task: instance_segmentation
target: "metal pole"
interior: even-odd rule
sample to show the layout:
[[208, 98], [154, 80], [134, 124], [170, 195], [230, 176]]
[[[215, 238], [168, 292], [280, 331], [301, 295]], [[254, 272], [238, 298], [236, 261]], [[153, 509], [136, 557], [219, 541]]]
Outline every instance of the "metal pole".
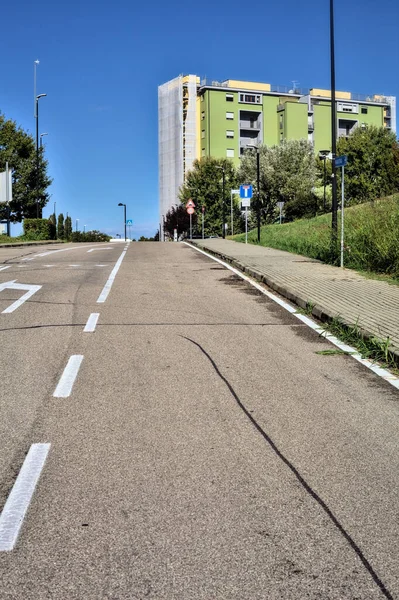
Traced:
[[233, 191], [231, 191], [231, 235], [233, 235]]
[[192, 215], [190, 212], [190, 239], [192, 239]]
[[333, 261], [336, 257], [337, 249], [337, 238], [338, 224], [337, 217], [338, 207], [337, 196], [336, 173], [335, 161], [336, 155], [336, 104], [335, 81], [335, 65], [334, 42], [334, 0], [330, 0], [330, 48], [331, 70], [331, 125], [332, 147], [332, 226], [331, 249]]
[[245, 210], [245, 242], [247, 245], [248, 239], [248, 208], [246, 205]]
[[125, 242], [127, 241], [127, 237], [126, 230], [127, 227], [126, 222], [126, 204], [124, 204], [124, 226], [125, 238]]
[[258, 243], [260, 243], [260, 223], [261, 219], [260, 218], [261, 213], [260, 210], [260, 155], [259, 146], [257, 149], [257, 235]]
[[202, 207], [202, 239], [204, 239], [204, 207]]
[[9, 205], [10, 200], [9, 196], [10, 192], [9, 187], [9, 169], [8, 162], [6, 162], [6, 194], [7, 214], [7, 236], [10, 237], [10, 203]]
[[224, 240], [225, 238], [225, 168], [223, 165], [223, 172], [222, 170], [223, 175], [222, 182], [222, 236]]
[[344, 265], [344, 166], [342, 166], [342, 171], [341, 192], [341, 250], [340, 265], [342, 269]]
[[326, 161], [327, 157], [325, 155], [324, 157], [324, 185], [323, 204], [323, 211], [326, 212]]
[[279, 208], [280, 212], [279, 218], [280, 224], [281, 226], [282, 222], [282, 208], [281, 204]]
[[38, 103], [38, 99], [36, 96], [36, 192], [37, 218], [39, 218], [39, 114]]

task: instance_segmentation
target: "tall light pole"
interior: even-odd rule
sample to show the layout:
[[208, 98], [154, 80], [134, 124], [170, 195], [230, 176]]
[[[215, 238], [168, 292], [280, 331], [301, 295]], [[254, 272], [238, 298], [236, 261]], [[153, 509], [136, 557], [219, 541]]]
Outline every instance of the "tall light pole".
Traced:
[[40, 94], [36, 96], [36, 192], [37, 218], [39, 218], [39, 99], [43, 97], [47, 96], [47, 94]]
[[118, 206], [123, 206], [124, 208], [124, 233], [125, 241], [127, 241], [126, 228], [126, 204], [120, 203], [118, 203]]
[[330, 0], [330, 50], [331, 72], [331, 126], [332, 148], [332, 225], [331, 248], [332, 259], [335, 260], [337, 255], [338, 223], [338, 206], [337, 195], [336, 172], [335, 162], [336, 156], [336, 101], [335, 78], [335, 55], [334, 32], [334, 0]]
[[216, 166], [217, 169], [221, 169], [222, 171], [222, 236], [224, 240], [225, 238], [225, 164], [221, 165], [223, 166]]
[[37, 74], [37, 66], [38, 66], [40, 62], [39, 60], [35, 60], [34, 63], [34, 118], [36, 119], [36, 92]]
[[260, 225], [261, 221], [260, 198], [260, 147], [257, 145], [248, 145], [245, 147], [256, 149], [257, 179], [257, 205], [256, 209], [257, 215], [257, 240], [260, 244]]

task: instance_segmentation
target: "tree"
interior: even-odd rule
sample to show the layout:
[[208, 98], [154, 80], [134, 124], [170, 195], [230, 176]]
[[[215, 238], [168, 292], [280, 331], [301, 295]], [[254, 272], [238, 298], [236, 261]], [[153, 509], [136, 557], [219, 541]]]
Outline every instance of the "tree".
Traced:
[[48, 218], [49, 225], [50, 239], [54, 240], [57, 238], [56, 221], [56, 217], [54, 213]]
[[67, 215], [67, 216], [65, 219], [64, 227], [64, 231], [65, 239], [69, 240], [71, 238], [72, 232], [72, 221], [71, 217]]
[[[314, 186], [316, 177], [316, 164], [313, 147], [307, 140], [284, 140], [278, 145], [270, 147], [260, 146], [260, 197], [262, 222], [272, 222], [276, 216], [276, 202], [285, 202], [284, 210], [286, 217], [292, 218], [314, 211], [315, 199], [312, 190]], [[240, 181], [253, 184], [256, 190], [257, 174], [255, 151], [247, 150], [243, 155], [238, 173]]]
[[64, 222], [64, 217], [63, 213], [60, 213], [58, 216], [57, 236], [58, 238], [59, 239], [64, 239], [65, 235]]
[[[44, 149], [39, 150], [39, 168], [37, 172], [36, 159], [36, 149], [33, 137], [24, 131], [13, 121], [5, 119], [4, 115], [0, 115], [0, 170], [4, 171], [6, 162], [12, 170], [13, 198], [10, 204], [10, 221], [15, 222], [21, 222], [23, 218], [36, 217], [37, 213], [37, 189], [38, 187], [39, 215], [49, 199], [49, 195], [46, 191], [52, 181], [47, 174], [48, 164], [44, 157]], [[0, 206], [0, 218], [6, 218], [6, 206]]]
[[[188, 172], [184, 185], [181, 187], [179, 196], [185, 212], [185, 205], [190, 198], [195, 202], [196, 219], [193, 217], [193, 233], [201, 234], [199, 230], [202, 219], [200, 215], [203, 206], [205, 207], [204, 216], [204, 229], [205, 235], [222, 235], [222, 176], [224, 167], [225, 179], [225, 193], [224, 197], [225, 207], [225, 222], [230, 223], [230, 190], [237, 187], [237, 174], [232, 161], [225, 159], [217, 159], [210, 156], [194, 161], [192, 170]], [[242, 231], [242, 225], [241, 212], [236, 201], [233, 206], [233, 215], [236, 231]], [[182, 231], [178, 225], [178, 235]], [[184, 216], [180, 211], [179, 215]]]
[[[374, 126], [356, 127], [354, 132], [347, 138], [340, 138], [337, 145], [337, 155], [348, 155], [348, 163], [345, 169], [345, 197], [349, 204], [355, 204], [368, 201], [372, 201], [380, 197], [399, 191], [399, 145], [393, 132], [385, 128], [378, 128]], [[341, 169], [337, 169], [339, 179]]]
[[[164, 232], [168, 234], [173, 239], [174, 235], [174, 231], [176, 228], [178, 236], [184, 235], [189, 232], [190, 224], [190, 219], [184, 204], [179, 205], [171, 208], [167, 213], [164, 220]], [[193, 229], [197, 228], [196, 227], [197, 217], [195, 213], [192, 217]]]

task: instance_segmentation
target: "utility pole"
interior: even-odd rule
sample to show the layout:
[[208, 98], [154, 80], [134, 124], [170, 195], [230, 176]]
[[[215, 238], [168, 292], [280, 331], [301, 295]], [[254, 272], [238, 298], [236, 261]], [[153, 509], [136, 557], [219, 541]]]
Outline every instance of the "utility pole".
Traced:
[[335, 162], [336, 156], [336, 140], [337, 136], [336, 127], [336, 101], [335, 78], [335, 58], [334, 35], [334, 0], [330, 0], [330, 48], [331, 70], [331, 125], [332, 147], [332, 212], [331, 251], [332, 259], [335, 260], [337, 255], [338, 223], [338, 210], [337, 193], [336, 170]]
[[260, 149], [258, 145], [257, 150], [257, 239], [259, 244], [260, 242], [260, 237], [261, 217], [260, 194]]

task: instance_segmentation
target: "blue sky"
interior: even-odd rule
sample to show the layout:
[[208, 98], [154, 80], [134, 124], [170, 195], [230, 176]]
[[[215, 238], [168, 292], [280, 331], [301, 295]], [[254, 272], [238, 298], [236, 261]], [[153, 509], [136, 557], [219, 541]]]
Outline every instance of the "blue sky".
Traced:
[[[56, 203], [56, 211], [70, 214], [80, 228], [97, 229], [113, 234], [123, 233], [123, 210], [117, 202], [127, 203], [127, 217], [133, 219], [132, 237], [155, 235], [158, 225], [157, 86], [181, 73], [191, 73], [215, 79], [244, 79], [291, 86], [294, 79], [302, 87], [329, 88], [329, 0], [305, 4], [296, 0], [251, 2], [205, 0], [195, 3], [181, 0], [143, 2], [130, 0], [38, 1], [33, 3], [22, 0], [17, 9], [9, 2], [2, 7], [2, 43], [0, 111], [34, 134], [33, 101], [33, 62], [39, 58], [37, 93], [48, 93], [40, 102], [40, 131], [50, 134], [44, 138], [50, 173], [54, 180], [50, 190], [52, 198], [43, 215], [48, 216]], [[399, 96], [399, 44], [398, 40], [399, 4], [396, 0], [335, 0], [336, 24], [336, 88], [361, 93], [380, 93]]]

